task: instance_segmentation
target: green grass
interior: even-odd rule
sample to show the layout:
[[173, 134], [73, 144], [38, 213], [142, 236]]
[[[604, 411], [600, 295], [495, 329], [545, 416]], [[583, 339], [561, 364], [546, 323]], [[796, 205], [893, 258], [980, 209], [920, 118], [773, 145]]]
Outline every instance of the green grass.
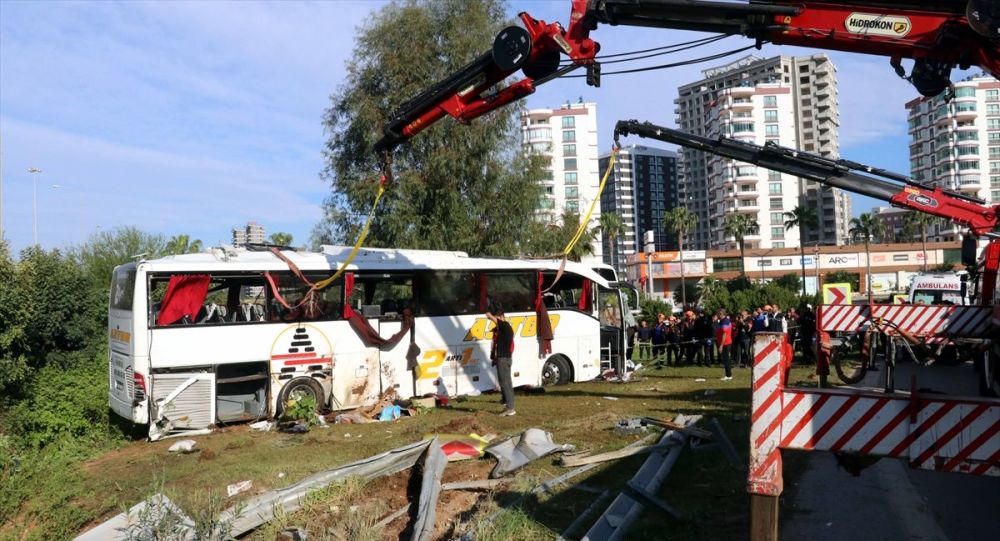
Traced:
[[[470, 426], [503, 435], [512, 435], [532, 426], [553, 432], [554, 441], [597, 452], [618, 449], [639, 437], [615, 435], [611, 429], [616, 419], [641, 416], [671, 418], [680, 412], [718, 418], [746, 462], [749, 410], [749, 370], [736, 370], [734, 381], [720, 382], [721, 368], [683, 368], [645, 369], [636, 381], [622, 384], [582, 383], [548, 389], [546, 393], [516, 396], [516, 417], [499, 417], [498, 394], [453, 401], [450, 407], [431, 410], [426, 414], [393, 422], [316, 428], [304, 435], [249, 432], [246, 426], [230, 427], [196, 439], [202, 452], [188, 455], [168, 454], [169, 441], [150, 443], [138, 441], [85, 462], [70, 457], [58, 463], [32, 466], [28, 475], [16, 474], [5, 481], [12, 483], [29, 483], [33, 495], [11, 516], [1, 518], [0, 539], [68, 538], [133, 504], [160, 488], [185, 511], [204, 507], [205, 502], [224, 497], [227, 484], [252, 479], [253, 491], [224, 501], [226, 505], [268, 489], [286, 486], [320, 470], [331, 468], [424, 438], [426, 434]], [[748, 526], [748, 499], [745, 489], [745, 472], [731, 466], [718, 451], [683, 452], [661, 492], [660, 497], [679, 508], [689, 520], [676, 523], [648, 510], [629, 533], [633, 539], [724, 539], [745, 537]], [[596, 498], [596, 494], [569, 489], [539, 499], [525, 494], [532, 485], [566, 471], [547, 458], [535, 461], [518, 473], [519, 481], [481, 501], [474, 515], [463, 518], [466, 524], [478, 521], [494, 504], [513, 506], [483, 535], [502, 540], [508, 532], [519, 532], [518, 539], [553, 539]], [[616, 491], [630, 478], [645, 458], [640, 456], [602, 465], [573, 481]], [[807, 381], [810, 368], [795, 368], [791, 380]], [[364, 514], [365, 520], [395, 510], [374, 508]], [[363, 501], [363, 490], [347, 495], [350, 500]], [[255, 538], [273, 539], [274, 527], [268, 526], [268, 536]], [[336, 500], [337, 487], [324, 497]], [[319, 508], [307, 506], [307, 515]]]

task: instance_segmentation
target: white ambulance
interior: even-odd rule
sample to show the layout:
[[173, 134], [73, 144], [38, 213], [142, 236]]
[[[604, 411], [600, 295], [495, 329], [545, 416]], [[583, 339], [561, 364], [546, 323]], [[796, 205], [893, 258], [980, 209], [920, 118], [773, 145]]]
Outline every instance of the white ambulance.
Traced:
[[963, 272], [944, 272], [942, 273], [934, 273], [918, 274], [912, 277], [908, 298], [909, 303], [914, 304], [939, 305], [943, 304], [958, 305], [969, 305], [965, 281], [967, 274]]

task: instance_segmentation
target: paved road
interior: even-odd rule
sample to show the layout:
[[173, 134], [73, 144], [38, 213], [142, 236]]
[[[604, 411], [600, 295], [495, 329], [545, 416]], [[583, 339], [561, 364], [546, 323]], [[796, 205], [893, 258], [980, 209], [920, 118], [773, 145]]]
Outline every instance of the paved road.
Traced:
[[[847, 539], [854, 541], [916, 540], [925, 541], [980, 541], [1000, 538], [1000, 478], [941, 473], [921, 470], [911, 470], [902, 460], [882, 459], [855, 478], [839, 467], [830, 453], [811, 453], [806, 471], [794, 486], [787, 486], [782, 510], [781, 539], [788, 540], [836, 541]], [[929, 388], [950, 394], [975, 396], [977, 389], [972, 364], [955, 367], [915, 367], [911, 364], [901, 364], [897, 372], [896, 388], [908, 391], [912, 375], [917, 375], [917, 388]], [[882, 389], [882, 372], [870, 373], [862, 385]]]

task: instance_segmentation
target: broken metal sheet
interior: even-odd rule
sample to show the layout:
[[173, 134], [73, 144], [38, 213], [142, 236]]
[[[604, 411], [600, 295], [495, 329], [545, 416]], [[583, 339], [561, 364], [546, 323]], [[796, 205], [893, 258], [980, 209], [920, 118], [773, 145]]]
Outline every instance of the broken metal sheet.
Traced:
[[119, 514], [76, 537], [74, 541], [116, 541], [130, 539], [153, 539], [157, 532], [151, 531], [154, 526], [161, 528], [167, 527], [170, 531], [171, 539], [184, 540], [195, 540], [194, 522], [181, 511], [175, 504], [162, 494], [155, 494], [148, 499], [134, 506], [125, 513]]
[[563, 445], [555, 444], [550, 433], [536, 428], [529, 428], [521, 434], [485, 448], [485, 452], [497, 458], [498, 464], [490, 474], [490, 478], [497, 478], [516, 470], [537, 459], [553, 453], [573, 450], [573, 445]]
[[322, 488], [351, 476], [358, 476], [368, 481], [380, 477], [394, 474], [412, 467], [430, 444], [430, 439], [417, 442], [337, 468], [317, 473], [291, 486], [270, 491], [252, 498], [235, 507], [228, 509], [221, 514], [218, 522], [232, 524], [229, 535], [237, 537], [273, 519], [277, 512], [290, 513], [298, 509], [301, 501], [309, 492]]
[[[570, 479], [599, 466], [598, 462], [581, 466], [542, 483], [535, 487], [530, 493], [537, 494], [544, 492], [551, 492], [553, 488], [568, 481]], [[643, 446], [654, 439], [660, 433], [651, 433], [636, 441], [629, 444], [624, 448], [631, 448]]]
[[418, 502], [417, 515], [413, 528], [412, 541], [427, 541], [432, 537], [435, 523], [435, 513], [438, 500], [441, 490], [441, 482], [444, 470], [448, 460], [441, 448], [439, 440], [435, 437], [430, 442], [424, 455], [421, 489]]
[[[652, 453], [632, 478], [633, 489], [641, 490], [644, 495], [654, 495], [658, 493], [663, 483], [688, 440], [688, 435], [676, 430], [667, 430], [660, 441], [663, 451]], [[625, 493], [620, 493], [580, 541], [615, 541], [623, 539], [629, 527], [642, 513], [644, 505]], [[691, 416], [679, 415], [674, 422], [686, 427], [692, 425], [701, 419], [700, 415]], [[671, 442], [675, 445], [664, 445]]]

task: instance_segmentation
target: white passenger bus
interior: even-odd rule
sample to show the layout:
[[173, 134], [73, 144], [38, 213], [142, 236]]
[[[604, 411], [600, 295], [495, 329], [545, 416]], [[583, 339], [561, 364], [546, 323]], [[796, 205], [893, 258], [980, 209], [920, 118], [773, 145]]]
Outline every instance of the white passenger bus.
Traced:
[[[312, 394], [318, 403], [336, 410], [372, 404], [391, 387], [403, 398], [433, 393], [455, 396], [499, 387], [489, 358], [492, 334], [484, 313], [493, 301], [503, 306], [516, 335], [512, 378], [515, 386], [559, 384], [596, 378], [604, 366], [620, 366], [629, 299], [618, 286], [583, 264], [569, 263], [551, 291], [560, 262], [472, 258], [461, 252], [362, 249], [340, 280], [309, 295], [310, 285], [331, 275], [347, 259], [348, 247], [325, 246], [321, 252], [269, 251], [217, 248], [205, 253], [173, 256], [121, 265], [113, 274], [109, 314], [110, 406], [114, 412], [133, 423], [148, 424], [151, 438], [222, 424], [277, 416], [288, 398]], [[553, 332], [549, 351], [539, 336], [538, 314], [546, 314]]]

